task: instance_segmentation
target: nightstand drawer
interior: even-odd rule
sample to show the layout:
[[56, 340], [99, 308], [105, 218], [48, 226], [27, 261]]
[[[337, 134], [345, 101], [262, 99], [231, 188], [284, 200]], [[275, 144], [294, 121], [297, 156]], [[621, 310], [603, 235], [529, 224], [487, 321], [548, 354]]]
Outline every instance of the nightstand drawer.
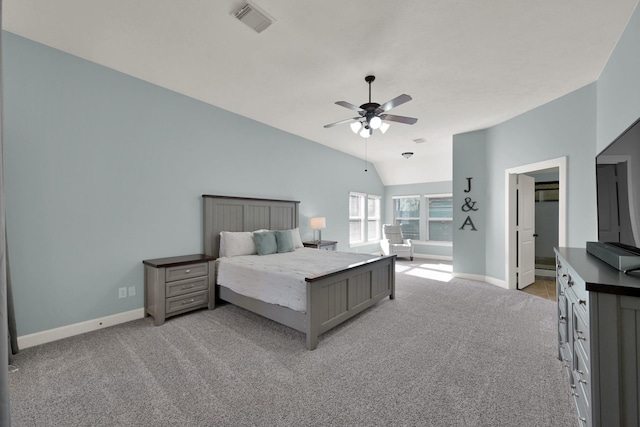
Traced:
[[208, 274], [208, 263], [200, 263], [198, 264], [193, 264], [185, 266], [181, 266], [166, 268], [166, 276], [165, 281], [168, 282], [186, 279], [194, 277], [204, 276]]
[[209, 295], [207, 291], [198, 291], [200, 292], [191, 293], [186, 295], [170, 298], [166, 300], [166, 314], [168, 314], [188, 309], [207, 304]]
[[184, 280], [172, 282], [166, 284], [166, 292], [165, 294], [166, 298], [169, 298], [201, 290], [208, 290], [208, 277], [200, 277], [192, 279]]

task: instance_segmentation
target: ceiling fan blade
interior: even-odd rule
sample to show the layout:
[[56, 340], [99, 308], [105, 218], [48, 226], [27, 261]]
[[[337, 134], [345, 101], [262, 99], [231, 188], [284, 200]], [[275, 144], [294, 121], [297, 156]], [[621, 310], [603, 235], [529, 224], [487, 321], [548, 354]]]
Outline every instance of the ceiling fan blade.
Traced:
[[399, 96], [381, 105], [378, 109], [382, 112], [387, 111], [393, 108], [403, 104], [413, 99], [410, 95], [403, 94]]
[[417, 122], [417, 120], [419, 119], [410, 117], [393, 115], [389, 114], [383, 114], [379, 116], [382, 120], [396, 122], [400, 123], [409, 124], [411, 125]]
[[343, 124], [355, 121], [361, 119], [361, 117], [353, 117], [355, 118], [351, 118], [339, 121], [325, 125], [324, 124], [324, 128], [329, 128]]
[[342, 106], [346, 108], [354, 110], [359, 112], [362, 111], [363, 111], [360, 107], [352, 104], [345, 101], [338, 101], [334, 103], [341, 106]]

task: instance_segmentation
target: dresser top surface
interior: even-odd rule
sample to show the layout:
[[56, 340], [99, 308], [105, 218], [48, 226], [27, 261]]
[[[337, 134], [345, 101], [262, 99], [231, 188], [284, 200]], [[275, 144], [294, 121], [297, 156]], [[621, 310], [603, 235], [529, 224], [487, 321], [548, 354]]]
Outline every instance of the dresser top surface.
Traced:
[[199, 262], [206, 262], [211, 261], [216, 259], [215, 257], [202, 254], [193, 254], [191, 255], [186, 255], [154, 259], [144, 260], [143, 264], [153, 267], [158, 268], [163, 268], [177, 266], [182, 265], [186, 265]]
[[640, 297], [640, 271], [633, 272], [626, 274], [607, 264], [596, 257], [588, 253], [585, 248], [575, 248], [561, 247], [554, 249], [580, 276], [585, 282], [587, 291], [595, 292], [608, 293]]

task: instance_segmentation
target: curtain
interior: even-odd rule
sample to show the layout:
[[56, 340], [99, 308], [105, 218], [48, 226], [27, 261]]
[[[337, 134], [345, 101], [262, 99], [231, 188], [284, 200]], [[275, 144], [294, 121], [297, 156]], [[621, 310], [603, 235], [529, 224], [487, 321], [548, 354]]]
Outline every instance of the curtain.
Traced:
[[[0, 30], [0, 329], [7, 339], [0, 339], [0, 426], [11, 426], [9, 399], [9, 389], [8, 380], [10, 355], [18, 351], [15, 330], [15, 319], [9, 320], [9, 313], [13, 314], [13, 309], [7, 250], [5, 207], [4, 180], [4, 149], [2, 137], [3, 130], [2, 113], [2, 35]], [[2, 0], [0, 0], [0, 23], [2, 19]], [[9, 323], [13, 324], [13, 333], [9, 327]]]

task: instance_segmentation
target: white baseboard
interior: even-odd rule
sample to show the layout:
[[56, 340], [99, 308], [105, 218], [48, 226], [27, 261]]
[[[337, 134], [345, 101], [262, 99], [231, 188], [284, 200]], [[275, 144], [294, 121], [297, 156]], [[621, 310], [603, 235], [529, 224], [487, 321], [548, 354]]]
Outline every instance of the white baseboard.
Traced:
[[509, 289], [508, 285], [507, 285], [506, 281], [487, 276], [477, 275], [473, 274], [459, 273], [453, 273], [453, 277], [472, 280], [480, 281], [484, 282], [500, 287], [504, 289]]
[[413, 253], [414, 258], [427, 259], [439, 260], [446, 261], [452, 261], [452, 256], [438, 255], [423, 254], [417, 253]]
[[94, 331], [119, 324], [139, 319], [144, 317], [144, 308], [137, 309], [105, 317], [82, 322], [18, 337], [18, 348], [23, 349], [62, 339], [88, 332]]

